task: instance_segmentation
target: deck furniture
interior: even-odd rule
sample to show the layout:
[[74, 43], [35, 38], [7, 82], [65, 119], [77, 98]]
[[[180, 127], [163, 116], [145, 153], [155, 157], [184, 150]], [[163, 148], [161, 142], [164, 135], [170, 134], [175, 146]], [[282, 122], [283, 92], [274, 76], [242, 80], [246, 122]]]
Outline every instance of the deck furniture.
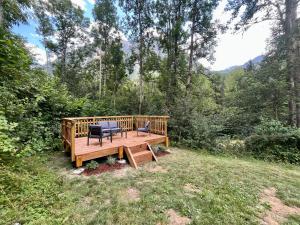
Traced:
[[137, 128], [137, 137], [139, 135], [139, 131], [140, 132], [148, 133], [150, 136], [150, 121], [147, 121], [145, 124], [145, 126], [140, 128]]
[[[71, 157], [71, 161], [75, 163], [76, 167], [82, 166], [83, 162], [94, 159], [115, 154], [118, 154], [118, 158], [122, 160], [125, 149], [145, 143], [151, 144], [149, 145], [162, 143], [168, 146], [169, 144], [169, 140], [167, 132], [167, 122], [170, 116], [129, 115], [131, 116], [117, 116], [85, 117], [77, 117], [63, 118], [61, 122], [62, 138], [63, 146], [66, 152], [70, 152]], [[104, 137], [102, 141], [102, 146], [93, 144], [87, 145], [87, 139], [89, 125], [94, 125], [101, 121], [104, 122], [101, 126], [103, 134], [105, 133], [109, 133], [109, 131], [105, 130], [105, 122], [112, 121], [117, 121], [117, 123], [123, 130], [123, 132], [128, 133], [128, 138], [119, 136], [115, 136], [113, 142]], [[137, 136], [135, 128], [139, 127], [139, 128], [143, 127], [148, 120], [152, 124], [149, 128], [149, 132], [152, 135], [141, 135]], [[133, 156], [133, 158], [137, 159], [136, 162], [142, 160], [141, 158], [147, 157], [150, 158], [149, 152], [142, 157], [140, 152], [139, 156]]]
[[[117, 121], [100, 121], [96, 123], [96, 124], [101, 126], [103, 130], [104, 133], [111, 133], [111, 135], [119, 133], [121, 133], [121, 137], [123, 137], [123, 129], [118, 125]], [[126, 136], [127, 139], [127, 130], [125, 130]]]
[[109, 123], [109, 128], [112, 134], [114, 134], [121, 133], [121, 137], [123, 137], [123, 130], [120, 126], [119, 128], [117, 121], [111, 121], [107, 122]]
[[109, 123], [109, 121], [100, 121], [96, 123], [96, 125], [100, 125], [102, 129], [102, 132], [105, 133], [111, 133]]
[[99, 139], [100, 145], [101, 147], [103, 142], [102, 139], [105, 137], [109, 138], [109, 136], [112, 143], [112, 134], [110, 133], [105, 133], [102, 131], [102, 127], [99, 125], [89, 125], [88, 131], [87, 142], [88, 147], [89, 145], [89, 139], [91, 138], [95, 138]]

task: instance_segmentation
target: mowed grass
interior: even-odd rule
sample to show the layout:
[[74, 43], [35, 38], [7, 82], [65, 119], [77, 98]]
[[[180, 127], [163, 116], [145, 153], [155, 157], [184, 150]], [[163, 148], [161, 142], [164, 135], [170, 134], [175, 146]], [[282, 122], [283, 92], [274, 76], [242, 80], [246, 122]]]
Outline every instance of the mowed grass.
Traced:
[[[194, 151], [179, 149], [172, 149], [172, 154], [159, 158], [158, 164], [150, 163], [136, 170], [128, 167], [123, 173], [117, 172], [110, 172], [91, 177], [71, 175], [69, 160], [59, 152], [49, 156], [35, 157], [26, 160], [26, 169], [31, 168], [27, 173], [15, 171], [10, 174], [15, 179], [22, 179], [21, 186], [14, 190], [4, 190], [2, 200], [5, 206], [1, 207], [0, 224], [11, 224], [16, 221], [25, 224], [126, 224], [130, 225], [139, 224], [168, 224], [167, 210], [172, 209], [176, 211], [178, 215], [190, 218], [192, 224], [259, 224], [262, 213], [270, 207], [266, 204], [261, 204], [258, 197], [264, 188], [274, 187], [278, 190], [277, 196], [287, 205], [300, 207], [300, 168], [295, 166], [270, 163], [248, 159], [237, 159], [226, 157], [214, 156]], [[129, 188], [137, 190], [140, 194], [138, 200], [129, 200], [126, 194]], [[291, 216], [285, 224], [299, 224], [300, 216]], [[149, 173], [149, 169], [159, 165], [163, 170]], [[194, 187], [189, 189], [185, 186]]]

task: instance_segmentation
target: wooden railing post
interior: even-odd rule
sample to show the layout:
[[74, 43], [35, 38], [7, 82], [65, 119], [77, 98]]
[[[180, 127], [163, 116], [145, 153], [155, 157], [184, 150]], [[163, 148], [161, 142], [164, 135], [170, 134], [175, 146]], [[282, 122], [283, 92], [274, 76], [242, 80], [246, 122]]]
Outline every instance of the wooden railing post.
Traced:
[[169, 135], [167, 133], [167, 118], [163, 119], [166, 121], [164, 121], [165, 123], [165, 131], [164, 132], [165, 136]]
[[72, 120], [71, 135], [71, 155], [72, 161], [75, 161], [75, 135], [76, 121]]

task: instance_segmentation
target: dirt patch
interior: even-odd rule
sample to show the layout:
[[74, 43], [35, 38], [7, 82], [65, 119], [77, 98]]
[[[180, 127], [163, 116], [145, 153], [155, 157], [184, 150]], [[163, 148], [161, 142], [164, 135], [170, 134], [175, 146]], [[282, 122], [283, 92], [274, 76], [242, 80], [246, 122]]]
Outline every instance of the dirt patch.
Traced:
[[158, 157], [161, 157], [172, 153], [168, 152], [170, 151], [159, 151], [156, 153], [154, 154]]
[[291, 207], [284, 204], [280, 199], [276, 197], [276, 189], [272, 187], [273, 188], [268, 188], [263, 191], [260, 197], [260, 202], [269, 204], [271, 208], [265, 213], [264, 214], [261, 221], [261, 224], [266, 225], [279, 225], [280, 223], [285, 221], [287, 216], [294, 214], [300, 214], [300, 208], [296, 207]]
[[130, 173], [131, 171], [132, 173], [132, 168], [127, 166], [125, 168], [116, 170], [113, 172], [112, 176], [116, 178], [120, 178], [127, 177]]
[[147, 168], [147, 171], [150, 172], [154, 173], [158, 172], [163, 173], [167, 173], [168, 171], [164, 168], [160, 166], [154, 166], [156, 167]]
[[169, 219], [169, 224], [172, 225], [185, 225], [190, 223], [191, 221], [191, 219], [187, 217], [183, 217], [177, 214], [173, 209], [169, 209], [166, 213]]
[[199, 193], [202, 191], [194, 185], [189, 183], [187, 183], [186, 185], [185, 183], [184, 190], [190, 192]]
[[122, 197], [123, 201], [128, 202], [135, 202], [140, 200], [140, 194], [139, 190], [138, 190], [134, 188], [130, 188], [126, 189], [125, 194], [124, 192], [122, 193], [123, 197], [123, 199]]
[[89, 170], [87, 169], [82, 173], [87, 176], [100, 174], [106, 172], [112, 171], [119, 170], [127, 166], [126, 164], [121, 164], [117, 163], [112, 165], [106, 164], [108, 163], [102, 163], [104, 164], [100, 164], [97, 168], [93, 170]]

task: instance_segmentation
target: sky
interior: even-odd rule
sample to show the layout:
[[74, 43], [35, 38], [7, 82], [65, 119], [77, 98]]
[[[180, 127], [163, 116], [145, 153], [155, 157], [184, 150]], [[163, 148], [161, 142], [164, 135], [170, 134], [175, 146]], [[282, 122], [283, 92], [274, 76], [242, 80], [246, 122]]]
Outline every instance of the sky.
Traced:
[[[266, 49], [266, 42], [271, 34], [271, 24], [268, 22], [264, 22], [253, 26], [250, 29], [243, 33], [233, 33], [232, 31], [228, 31], [224, 34], [218, 34], [218, 43], [215, 49], [215, 60], [212, 64], [205, 61], [206, 60], [201, 61], [205, 66], [212, 70], [217, 71], [222, 70], [235, 65], [241, 65], [256, 57], [265, 53]], [[21, 35], [26, 39], [28, 43], [27, 45], [30, 50], [35, 56], [37, 61], [42, 64], [45, 64], [46, 60], [46, 55], [39, 37], [36, 32], [36, 23], [31, 19], [27, 25], [22, 24], [13, 28], [14, 32]], [[95, 0], [71, 0], [74, 5], [81, 7], [84, 11], [86, 17], [92, 18], [92, 10]], [[220, 20], [220, 22], [228, 21], [229, 15], [223, 11], [226, 1], [222, 0], [213, 17]]]

